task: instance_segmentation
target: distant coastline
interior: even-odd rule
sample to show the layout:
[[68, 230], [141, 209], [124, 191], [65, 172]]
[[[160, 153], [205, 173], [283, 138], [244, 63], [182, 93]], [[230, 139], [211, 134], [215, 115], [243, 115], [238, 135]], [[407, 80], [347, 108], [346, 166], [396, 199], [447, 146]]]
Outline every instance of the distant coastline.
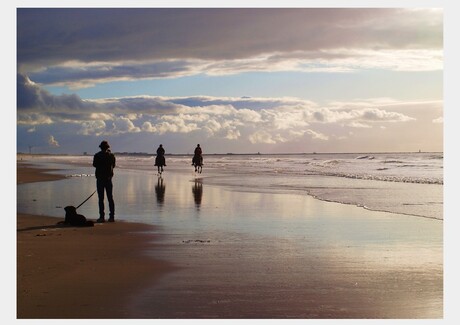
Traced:
[[[286, 153], [264, 153], [260, 152], [246, 153], [235, 153], [231, 152], [223, 153], [206, 153], [205, 156], [257, 156], [261, 155], [270, 156], [275, 156], [314, 155], [335, 155], [333, 154], [341, 155], [345, 154], [354, 155], [379, 154], [443, 154], [443, 151], [394, 151], [370, 152], [366, 152], [308, 152]], [[81, 153], [77, 154], [67, 153], [33, 153], [17, 152], [17, 156], [87, 156], [92, 156], [94, 153]], [[115, 150], [114, 154], [120, 156], [141, 156], [143, 157], [156, 156], [156, 153], [138, 152], [116, 152]], [[165, 156], [193, 156], [193, 153], [166, 153]]]

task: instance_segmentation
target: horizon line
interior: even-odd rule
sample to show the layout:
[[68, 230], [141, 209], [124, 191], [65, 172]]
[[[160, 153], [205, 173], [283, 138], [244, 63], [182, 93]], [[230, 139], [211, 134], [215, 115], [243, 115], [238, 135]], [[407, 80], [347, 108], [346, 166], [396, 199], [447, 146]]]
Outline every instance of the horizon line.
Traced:
[[[203, 156], [220, 155], [286, 155], [313, 155], [336, 154], [392, 154], [415, 153], [444, 153], [444, 151], [422, 151], [380, 151], [368, 152], [364, 151], [348, 152], [294, 152], [272, 153], [253, 152], [241, 153], [235, 153], [231, 152], [223, 153], [207, 153]], [[17, 152], [16, 155], [23, 155], [38, 156], [42, 155], [47, 156], [89, 156], [93, 154], [85, 152], [79, 154], [73, 153], [33, 153]], [[113, 154], [120, 155], [131, 155], [156, 156], [156, 153], [140, 152], [113, 152]], [[166, 153], [165, 156], [192, 156], [194, 153]]]

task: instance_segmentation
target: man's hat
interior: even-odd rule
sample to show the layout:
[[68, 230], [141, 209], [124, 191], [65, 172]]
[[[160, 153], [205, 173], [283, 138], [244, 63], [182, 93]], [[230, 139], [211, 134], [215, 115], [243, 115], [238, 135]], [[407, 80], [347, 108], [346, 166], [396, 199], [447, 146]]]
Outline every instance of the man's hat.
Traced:
[[104, 142], [103, 140], [99, 146], [101, 149], [105, 149], [110, 148], [110, 146], [107, 141], [104, 140]]

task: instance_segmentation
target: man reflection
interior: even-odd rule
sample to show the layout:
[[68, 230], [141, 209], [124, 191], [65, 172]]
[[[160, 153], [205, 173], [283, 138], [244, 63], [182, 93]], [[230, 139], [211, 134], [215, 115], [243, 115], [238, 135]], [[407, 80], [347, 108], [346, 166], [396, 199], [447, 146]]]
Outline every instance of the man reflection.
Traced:
[[161, 178], [160, 176], [158, 179], [157, 185], [155, 185], [155, 191], [158, 205], [161, 206], [164, 204], [165, 188], [165, 187], [162, 176]]
[[193, 195], [197, 210], [199, 210], [201, 205], [203, 189], [201, 179], [195, 179], [195, 182], [193, 187], [192, 188]]

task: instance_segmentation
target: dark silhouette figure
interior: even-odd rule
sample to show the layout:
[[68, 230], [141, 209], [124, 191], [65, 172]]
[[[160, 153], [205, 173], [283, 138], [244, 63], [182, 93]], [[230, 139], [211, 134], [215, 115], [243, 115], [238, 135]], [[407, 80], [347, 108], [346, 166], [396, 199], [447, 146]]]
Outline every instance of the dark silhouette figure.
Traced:
[[94, 226], [93, 221], [89, 220], [87, 220], [85, 216], [82, 215], [77, 213], [76, 207], [72, 206], [67, 206], [64, 208], [65, 212], [65, 219], [63, 223], [63, 224], [68, 225], [82, 227], [90, 227]]
[[202, 184], [201, 179], [195, 179], [195, 182], [193, 188], [192, 186], [192, 191], [194, 198], [195, 203], [198, 210], [200, 209], [201, 204], [202, 200], [203, 188]]
[[112, 178], [114, 174], [113, 171], [116, 161], [115, 156], [109, 151], [110, 146], [107, 141], [102, 141], [99, 146], [101, 151], [95, 154], [93, 160], [93, 165], [96, 169], [95, 174], [97, 181], [97, 190], [99, 202], [99, 219], [97, 219], [97, 222], [105, 222], [104, 191], [106, 192], [107, 198], [109, 205], [109, 222], [114, 222], [115, 208], [113, 197], [113, 187]]
[[202, 151], [200, 144], [197, 144], [197, 146], [194, 151], [194, 155], [192, 159], [192, 164], [195, 168], [195, 172], [197, 172], [201, 173], [202, 171], [203, 160]]
[[161, 206], [164, 204], [165, 192], [165, 185], [163, 179], [164, 178], [159, 177], [158, 180], [157, 185], [155, 185], [155, 192], [157, 200], [158, 205]]
[[163, 166], [166, 166], [165, 159], [164, 154], [165, 156], [165, 149], [164, 149], [162, 144], [160, 144], [156, 152], [157, 155], [155, 161], [155, 166], [159, 167], [158, 168], [158, 174], [161, 175], [164, 169], [163, 170]]

